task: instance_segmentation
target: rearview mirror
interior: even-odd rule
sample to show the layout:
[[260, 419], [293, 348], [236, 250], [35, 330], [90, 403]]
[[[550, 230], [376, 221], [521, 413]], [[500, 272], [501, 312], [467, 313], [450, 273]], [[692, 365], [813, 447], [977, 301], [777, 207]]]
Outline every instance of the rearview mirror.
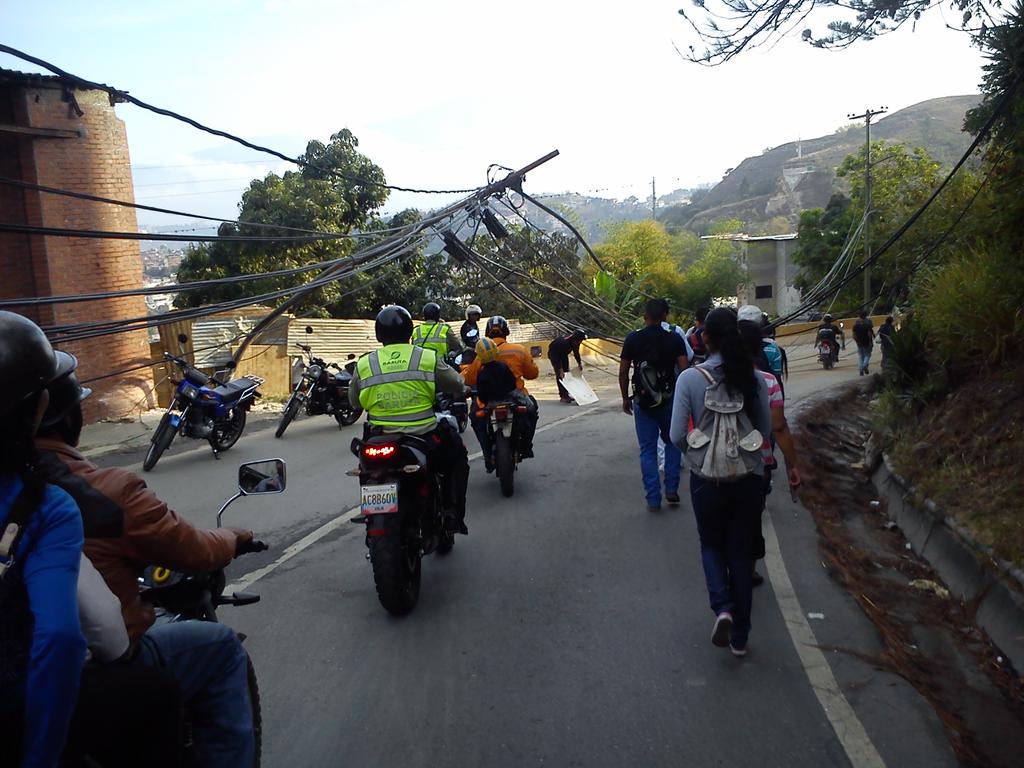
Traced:
[[238, 476], [238, 491], [243, 495], [273, 494], [284, 492], [286, 485], [286, 465], [284, 459], [273, 459], [244, 463], [239, 467]]
[[455, 357], [453, 362], [457, 365], [461, 366], [463, 363], [463, 356], [464, 355], [460, 354]]
[[307, 325], [305, 328], [305, 333], [308, 334], [313, 334], [314, 331], [311, 325]]

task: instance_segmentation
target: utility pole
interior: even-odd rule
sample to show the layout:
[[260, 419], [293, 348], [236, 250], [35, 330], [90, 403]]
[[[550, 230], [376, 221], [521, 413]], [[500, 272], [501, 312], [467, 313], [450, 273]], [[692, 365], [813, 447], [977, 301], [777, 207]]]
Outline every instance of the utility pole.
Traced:
[[[848, 114], [848, 120], [865, 120], [866, 130], [865, 179], [865, 219], [864, 223], [865, 265], [871, 258], [871, 249], [870, 224], [872, 212], [871, 205], [871, 122], [873, 117], [887, 112], [887, 107], [882, 107], [877, 110], [867, 109], [861, 115]], [[870, 266], [866, 266], [863, 273], [864, 279], [864, 300], [865, 306], [872, 301], [871, 290]], [[867, 307], [870, 313], [871, 308]]]
[[656, 220], [656, 207], [657, 201], [655, 183], [655, 177], [652, 176], [652, 193], [651, 200], [652, 216], [652, 220]]

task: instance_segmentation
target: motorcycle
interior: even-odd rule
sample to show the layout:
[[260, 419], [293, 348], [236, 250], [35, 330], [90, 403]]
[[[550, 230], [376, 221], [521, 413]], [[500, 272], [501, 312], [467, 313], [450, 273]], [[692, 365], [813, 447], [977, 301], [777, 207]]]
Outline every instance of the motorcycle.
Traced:
[[[181, 371], [181, 381], [171, 380], [176, 386], [175, 395], [151, 438], [151, 444], [143, 463], [143, 470], [148, 472], [153, 468], [179, 432], [186, 437], [208, 440], [216, 458], [235, 444], [241, 436], [246, 423], [246, 414], [256, 398], [261, 396], [257, 389], [265, 380], [251, 374], [225, 383], [215, 375], [211, 377], [192, 366], [183, 358], [164, 353], [165, 360], [175, 363]], [[183, 346], [188, 340], [187, 335], [181, 334], [178, 339]], [[228, 372], [234, 368], [233, 363], [228, 366]]]
[[392, 615], [405, 615], [413, 610], [419, 597], [423, 556], [432, 553], [445, 556], [454, 547], [454, 534], [446, 525], [449, 515], [445, 507], [443, 478], [430, 469], [428, 458], [431, 451], [436, 449], [431, 436], [396, 434], [352, 439], [351, 450], [360, 462], [349, 474], [358, 476], [360, 484], [360, 515], [352, 521], [366, 526], [366, 544], [379, 602]]
[[836, 360], [837, 354], [833, 349], [835, 342], [827, 340], [820, 340], [817, 345], [819, 362], [825, 370], [830, 370], [834, 365]]
[[514, 474], [521, 460], [519, 453], [521, 420], [529, 410], [526, 406], [511, 400], [504, 400], [488, 404], [478, 415], [487, 418], [487, 431], [492, 463], [503, 495], [510, 498], [514, 492]]
[[[177, 622], [189, 620], [218, 622], [217, 609], [222, 606], [246, 606], [259, 602], [260, 595], [238, 592], [225, 596], [226, 578], [223, 569], [210, 573], [185, 573], [158, 566], [152, 566], [146, 569], [141, 580], [142, 598], [156, 609], [158, 622]], [[225, 511], [235, 500], [245, 496], [282, 493], [286, 486], [286, 466], [282, 458], [244, 463], [238, 469], [238, 492], [225, 502], [215, 517], [218, 529]], [[262, 724], [260, 699], [257, 676], [251, 659], [247, 656], [247, 675], [255, 740], [256, 754], [254, 765], [258, 768], [261, 756]], [[268, 549], [265, 543], [253, 539], [238, 554], [264, 551]], [[190, 724], [186, 713], [186, 753], [190, 746]]]
[[[306, 353], [308, 360], [303, 365], [303, 371], [286, 404], [274, 436], [279, 439], [303, 406], [307, 415], [318, 415], [325, 414], [335, 416], [339, 429], [357, 422], [363, 412], [363, 408], [353, 408], [349, 401], [349, 389], [356, 364], [355, 355], [348, 355], [349, 362], [343, 367], [314, 356], [309, 345], [298, 344], [299, 348]], [[313, 327], [306, 325], [306, 334], [313, 334]], [[333, 368], [337, 371], [332, 377], [328, 368]]]

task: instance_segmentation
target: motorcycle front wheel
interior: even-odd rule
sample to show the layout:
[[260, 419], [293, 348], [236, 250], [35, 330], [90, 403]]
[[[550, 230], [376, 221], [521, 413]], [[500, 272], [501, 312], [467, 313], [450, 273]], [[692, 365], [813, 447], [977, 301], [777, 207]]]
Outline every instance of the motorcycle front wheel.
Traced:
[[336, 410], [334, 415], [339, 426], [339, 429], [356, 423], [361, 417], [363, 413], [363, 408], [354, 409], [348, 408], [341, 410]]
[[213, 449], [219, 452], [227, 451], [236, 443], [241, 436], [246, 423], [246, 412], [242, 407], [234, 408], [227, 420], [215, 424], [213, 431], [208, 440]]
[[151, 439], [151, 443], [143, 463], [143, 470], [147, 472], [151, 470], [155, 466], [162, 455], [173, 441], [177, 430], [170, 423], [171, 414], [168, 412], [164, 414]]
[[254, 742], [254, 757], [253, 768], [259, 768], [261, 763], [262, 735], [262, 720], [260, 694], [256, 672], [251, 658], [246, 651], [247, 665], [247, 681], [251, 707]]
[[512, 440], [499, 431], [494, 435], [495, 461], [495, 466], [502, 494], [507, 497], [512, 497], [514, 490], [514, 479], [515, 463], [512, 448]]
[[286, 405], [279, 424], [275, 432], [275, 438], [281, 438], [288, 426], [297, 414], [301, 406], [301, 402], [297, 396], [293, 394]]

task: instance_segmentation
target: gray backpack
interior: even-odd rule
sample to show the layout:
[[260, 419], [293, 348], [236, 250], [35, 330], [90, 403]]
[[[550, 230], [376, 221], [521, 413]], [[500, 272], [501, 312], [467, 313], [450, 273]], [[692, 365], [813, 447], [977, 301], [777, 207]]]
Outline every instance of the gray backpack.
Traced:
[[744, 399], [729, 392], [723, 380], [718, 382], [706, 368], [698, 366], [697, 370], [707, 379], [709, 385], [705, 390], [704, 409], [699, 421], [688, 435], [685, 459], [686, 467], [702, 478], [719, 482], [730, 482], [739, 480], [753, 473], [763, 462], [761, 450], [765, 438], [754, 427], [744, 408]]

